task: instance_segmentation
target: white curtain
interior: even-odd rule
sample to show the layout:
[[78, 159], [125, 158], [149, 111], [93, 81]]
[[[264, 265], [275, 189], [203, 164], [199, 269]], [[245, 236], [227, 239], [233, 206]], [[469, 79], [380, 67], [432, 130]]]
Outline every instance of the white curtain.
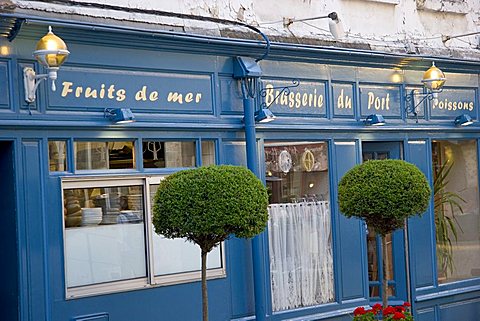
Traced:
[[329, 202], [324, 201], [320, 202], [312, 202], [273, 204], [269, 205], [269, 240], [270, 262], [273, 310], [277, 311], [306, 306], [312, 306], [332, 301], [334, 297], [333, 266], [331, 220], [330, 215]]

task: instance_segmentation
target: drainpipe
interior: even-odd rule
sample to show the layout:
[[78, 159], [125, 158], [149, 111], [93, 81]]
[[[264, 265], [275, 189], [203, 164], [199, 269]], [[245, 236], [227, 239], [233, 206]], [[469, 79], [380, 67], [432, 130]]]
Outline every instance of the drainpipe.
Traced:
[[[256, 94], [258, 90], [259, 79], [262, 73], [261, 69], [254, 59], [245, 57], [236, 57], [234, 61], [234, 78], [239, 80], [241, 85], [243, 98], [245, 134], [247, 166], [256, 176], [260, 178], [258, 159], [258, 152], [256, 138], [255, 122], [256, 102]], [[255, 313], [256, 321], [263, 321], [267, 320], [267, 308], [266, 275], [267, 271], [264, 259], [266, 255], [264, 246], [266, 233], [262, 233], [252, 238], [252, 251], [253, 269], [254, 285]]]

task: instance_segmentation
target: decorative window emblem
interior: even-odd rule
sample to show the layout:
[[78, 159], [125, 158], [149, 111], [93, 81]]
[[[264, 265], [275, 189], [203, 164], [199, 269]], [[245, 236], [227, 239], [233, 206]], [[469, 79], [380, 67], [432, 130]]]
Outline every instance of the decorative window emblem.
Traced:
[[284, 151], [281, 151], [278, 158], [279, 166], [280, 170], [285, 173], [288, 173], [292, 167], [292, 159], [290, 153], [286, 150], [282, 150]]
[[308, 149], [305, 149], [304, 153], [302, 155], [302, 159], [301, 157], [302, 162], [302, 166], [305, 171], [310, 172], [313, 170], [315, 162], [315, 158], [313, 153]]

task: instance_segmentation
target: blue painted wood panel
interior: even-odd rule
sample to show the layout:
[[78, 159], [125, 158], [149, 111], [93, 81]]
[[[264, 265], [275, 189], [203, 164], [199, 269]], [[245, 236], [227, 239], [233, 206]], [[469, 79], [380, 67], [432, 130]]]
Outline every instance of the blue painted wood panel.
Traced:
[[436, 317], [435, 310], [434, 308], [430, 308], [426, 309], [418, 310], [416, 316], [415, 320], [418, 321], [436, 321]]
[[233, 79], [231, 75], [219, 76], [219, 81], [221, 100], [221, 107], [222, 113], [228, 114], [231, 113], [243, 113], [243, 100], [240, 84], [238, 80]]
[[[50, 320], [59, 321], [70, 320], [74, 317], [84, 317], [92, 315], [108, 315], [109, 320], [122, 321], [187, 321], [201, 320], [202, 312], [201, 287], [200, 281], [172, 286], [165, 286], [143, 290], [131, 291], [72, 300], [55, 302], [54, 317]], [[230, 287], [226, 279], [208, 280], [209, 307], [210, 321], [224, 321], [230, 319]]]
[[24, 321], [44, 321], [48, 320], [47, 313], [48, 299], [47, 297], [45, 273], [45, 260], [46, 250], [44, 246], [45, 242], [44, 227], [43, 195], [42, 184], [42, 175], [41, 164], [43, 163], [40, 150], [40, 142], [37, 140], [25, 140], [21, 142], [23, 180], [20, 192], [23, 197], [26, 219], [26, 226], [19, 227], [25, 231], [26, 239], [25, 249], [26, 261], [27, 275], [23, 276], [26, 280], [28, 302], [24, 302], [28, 310], [28, 318]]
[[[424, 119], [426, 115], [426, 108], [427, 104], [426, 101], [420, 102], [422, 100], [422, 96], [417, 95], [423, 92], [423, 88], [419, 86], [408, 86], [406, 87], [405, 88], [405, 93], [411, 98], [413, 92], [413, 101], [406, 106], [406, 108], [408, 107], [407, 115], [409, 118], [413, 118]], [[417, 114], [416, 117], [414, 114], [412, 109], [416, 106], [415, 110]]]
[[478, 297], [477, 299], [449, 304], [443, 305], [440, 306], [440, 316], [439, 321], [450, 321], [454, 320], [469, 321], [476, 321], [480, 320], [480, 300]]
[[[238, 318], [253, 315], [255, 310], [253, 280], [253, 269], [251, 240], [240, 239], [236, 238], [231, 238], [227, 243], [227, 275], [231, 277], [231, 296], [232, 300], [231, 305], [233, 318]], [[225, 141], [222, 144], [223, 163], [233, 165], [241, 165], [246, 166], [246, 162], [245, 143], [241, 142]]]
[[85, 316], [75, 317], [72, 319], [75, 321], [109, 321], [109, 317], [107, 313], [101, 313], [103, 314], [98, 314]]
[[10, 97], [10, 83], [9, 78], [8, 65], [6, 61], [0, 61], [0, 109], [9, 109], [10, 101], [9, 103]]
[[[366, 297], [368, 285], [366, 269], [366, 260], [365, 245], [366, 239], [365, 230], [363, 222], [357, 219], [350, 219], [340, 214], [336, 200], [336, 192], [334, 196], [336, 212], [334, 220], [337, 226], [337, 235], [335, 248], [338, 260], [336, 269], [339, 271], [339, 279], [335, 281], [340, 285], [341, 292], [340, 297], [341, 301], [357, 298]], [[333, 157], [334, 161], [336, 174], [335, 185], [337, 185], [341, 178], [347, 171], [357, 164], [358, 156], [357, 157], [358, 149], [356, 144], [352, 142], [336, 142], [334, 146], [334, 153]]]
[[[419, 217], [417, 216], [408, 220], [408, 234], [410, 258], [410, 269], [412, 277], [412, 287], [417, 289], [434, 285], [435, 270], [434, 259], [435, 244], [434, 241], [435, 237], [434, 232], [434, 223], [431, 209]], [[424, 140], [409, 141], [407, 145], [407, 161], [414, 164], [429, 178], [430, 176], [430, 168], [431, 160], [429, 156], [429, 150], [428, 141]]]

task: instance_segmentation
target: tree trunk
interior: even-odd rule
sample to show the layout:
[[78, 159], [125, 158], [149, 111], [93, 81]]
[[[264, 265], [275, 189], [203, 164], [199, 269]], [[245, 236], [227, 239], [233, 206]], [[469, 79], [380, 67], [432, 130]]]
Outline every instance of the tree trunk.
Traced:
[[387, 240], [385, 235], [381, 235], [382, 251], [382, 268], [383, 272], [382, 285], [383, 283], [382, 289], [383, 287], [382, 296], [382, 304], [385, 309], [388, 305], [388, 275], [387, 275], [389, 256], [388, 258], [388, 253]]
[[202, 305], [203, 317], [203, 321], [208, 321], [208, 301], [207, 282], [206, 278], [207, 262], [207, 256], [208, 252], [207, 252], [202, 249], [201, 256], [201, 273], [202, 295]]

